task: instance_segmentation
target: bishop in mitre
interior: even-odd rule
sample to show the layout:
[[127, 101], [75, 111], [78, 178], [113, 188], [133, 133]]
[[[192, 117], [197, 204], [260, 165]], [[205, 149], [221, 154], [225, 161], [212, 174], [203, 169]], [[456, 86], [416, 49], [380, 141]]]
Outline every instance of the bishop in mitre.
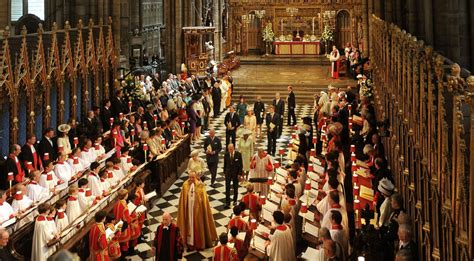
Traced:
[[183, 238], [184, 244], [187, 246], [188, 250], [201, 250], [212, 247], [217, 238], [217, 234], [214, 221], [205, 186], [203, 182], [198, 179], [196, 172], [190, 171], [188, 180], [183, 183], [178, 209], [178, 217], [177, 222]]

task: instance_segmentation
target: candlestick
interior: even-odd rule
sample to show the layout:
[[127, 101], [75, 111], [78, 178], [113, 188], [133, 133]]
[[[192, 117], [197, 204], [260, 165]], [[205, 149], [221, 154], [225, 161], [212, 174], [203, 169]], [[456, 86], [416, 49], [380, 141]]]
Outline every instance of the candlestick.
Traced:
[[312, 17], [312, 32], [313, 36], [314, 34], [315, 28], [314, 30], [315, 26], [315, 17]]
[[283, 31], [283, 19], [281, 19], [281, 31], [280, 29], [282, 36], [284, 34]]

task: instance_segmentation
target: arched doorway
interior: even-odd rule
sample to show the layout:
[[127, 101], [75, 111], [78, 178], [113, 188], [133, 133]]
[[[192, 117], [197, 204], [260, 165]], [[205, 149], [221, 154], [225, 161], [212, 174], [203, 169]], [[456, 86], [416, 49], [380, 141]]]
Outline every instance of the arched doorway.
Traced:
[[336, 44], [338, 48], [343, 48], [347, 42], [351, 42], [351, 32], [350, 28], [351, 26], [350, 19], [350, 15], [346, 10], [342, 10], [337, 14], [336, 19]]

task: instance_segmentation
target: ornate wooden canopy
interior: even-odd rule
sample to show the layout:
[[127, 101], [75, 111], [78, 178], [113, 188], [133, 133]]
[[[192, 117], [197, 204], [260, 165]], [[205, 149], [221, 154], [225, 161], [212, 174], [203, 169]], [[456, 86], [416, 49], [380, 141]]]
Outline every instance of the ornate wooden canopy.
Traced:
[[[8, 33], [11, 29], [5, 28], [2, 43], [2, 51], [0, 55], [0, 92], [8, 94], [1, 99], [7, 99], [10, 105], [7, 114], [9, 118], [9, 136], [10, 144], [19, 142], [19, 137], [39, 130], [35, 125], [35, 119], [41, 115], [43, 128], [50, 127], [52, 114], [55, 113], [57, 117], [56, 123], [60, 124], [70, 117], [76, 118], [85, 115], [86, 111], [91, 109], [87, 102], [92, 99], [92, 104], [98, 105], [102, 97], [106, 99], [111, 91], [106, 89], [112, 86], [117, 66], [117, 59], [115, 54], [111, 18], [106, 26], [102, 21], [96, 26], [90, 20], [87, 28], [83, 28], [80, 21], [76, 29], [71, 29], [67, 21], [63, 30], [58, 30], [55, 23], [52, 27], [52, 31], [44, 33], [42, 25], [39, 26], [38, 33], [34, 35], [28, 35], [23, 28], [21, 36], [10, 37]], [[82, 93], [82, 105], [79, 115], [77, 109], [77, 90]], [[65, 81], [70, 83], [69, 96], [71, 100], [65, 100], [64, 85]], [[12, 39], [16, 42], [20, 40], [19, 47], [9, 46]], [[55, 88], [56, 100], [51, 100], [51, 88]], [[90, 83], [92, 78], [93, 93], [88, 92]], [[69, 115], [64, 115], [66, 106], [70, 106]], [[87, 32], [87, 40], [83, 40], [83, 32]], [[19, 128], [20, 124], [27, 126], [25, 130]], [[59, 48], [59, 39], [62, 39], [61, 52]], [[25, 96], [20, 95], [20, 90], [24, 90]], [[27, 115], [20, 115], [24, 110]], [[37, 111], [38, 104], [42, 110]], [[72, 40], [75, 47], [70, 46]], [[15, 60], [10, 56], [14, 53]], [[26, 106], [25, 110], [19, 106]], [[104, 31], [108, 33], [104, 37]], [[21, 122], [24, 118], [25, 123]]]

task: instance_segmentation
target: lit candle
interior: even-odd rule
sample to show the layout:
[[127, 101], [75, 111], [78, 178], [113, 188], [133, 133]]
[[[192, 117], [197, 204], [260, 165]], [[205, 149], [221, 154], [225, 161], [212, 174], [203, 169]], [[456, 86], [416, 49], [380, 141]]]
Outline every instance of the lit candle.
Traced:
[[315, 17], [313, 17], [312, 20], [312, 32], [314, 35], [315, 25]]
[[281, 34], [283, 34], [283, 19], [281, 19]]

